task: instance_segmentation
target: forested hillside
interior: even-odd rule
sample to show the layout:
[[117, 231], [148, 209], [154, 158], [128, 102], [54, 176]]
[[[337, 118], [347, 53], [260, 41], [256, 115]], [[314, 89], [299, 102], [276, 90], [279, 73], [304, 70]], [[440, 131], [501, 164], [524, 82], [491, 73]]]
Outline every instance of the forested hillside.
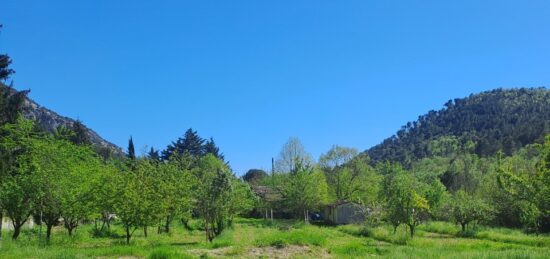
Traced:
[[466, 98], [450, 100], [446, 103], [444, 108], [438, 111], [431, 111], [419, 117], [417, 121], [407, 123], [393, 136], [385, 140], [380, 144], [365, 151], [373, 163], [384, 161], [396, 161], [408, 166], [415, 161], [432, 155], [429, 147], [429, 143], [444, 136], [457, 136], [464, 145], [470, 141], [473, 145], [471, 152], [483, 157], [494, 155], [499, 151], [503, 151], [506, 155], [510, 155], [527, 144], [540, 143], [544, 140], [544, 136], [550, 131], [550, 91], [545, 88], [521, 88], [519, 89], [498, 89], [477, 94], [473, 94]]

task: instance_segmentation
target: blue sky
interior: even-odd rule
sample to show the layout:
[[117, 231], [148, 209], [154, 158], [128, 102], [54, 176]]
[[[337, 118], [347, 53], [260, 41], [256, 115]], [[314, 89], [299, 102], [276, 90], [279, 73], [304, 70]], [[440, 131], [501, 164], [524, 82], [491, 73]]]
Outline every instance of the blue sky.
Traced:
[[140, 153], [147, 146], [162, 148], [192, 127], [204, 137], [213, 136], [238, 174], [252, 168], [270, 169], [270, 160], [290, 136], [299, 137], [314, 158], [336, 144], [365, 150], [392, 135], [404, 124], [433, 109], [440, 109], [447, 100], [498, 87], [548, 86], [550, 81], [550, 1], [200, 1], [43, 1], [3, 0], [0, 21], [5, 26], [0, 35], [0, 51], [12, 56], [17, 73], [13, 78], [16, 88], [32, 90], [30, 96], [39, 103], [63, 115], [80, 119], [105, 138], [124, 148], [131, 134]]

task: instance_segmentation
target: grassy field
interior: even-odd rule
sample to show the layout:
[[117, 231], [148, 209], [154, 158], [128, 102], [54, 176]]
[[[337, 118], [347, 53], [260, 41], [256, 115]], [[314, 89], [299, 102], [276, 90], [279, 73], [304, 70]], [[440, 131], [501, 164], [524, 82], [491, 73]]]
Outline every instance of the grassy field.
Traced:
[[432, 222], [420, 226], [416, 236], [412, 239], [408, 237], [406, 227], [401, 227], [394, 235], [391, 227], [385, 226], [369, 229], [360, 226], [352, 225], [333, 227], [309, 225], [292, 221], [277, 221], [273, 223], [255, 219], [238, 219], [233, 228], [227, 230], [212, 243], [206, 243], [201, 230], [187, 231], [175, 224], [172, 234], [156, 234], [153, 228], [146, 239], [141, 231], [137, 231], [131, 245], [124, 245], [123, 230], [116, 226], [110, 237], [92, 237], [92, 226], [88, 225], [78, 229], [74, 237], [68, 237], [61, 227], [56, 229], [49, 245], [40, 240], [38, 229], [24, 231], [18, 241], [10, 241], [9, 232], [4, 232], [4, 238], [0, 243], [0, 258], [213, 258], [224, 257], [247, 258], [356, 258], [375, 257], [403, 258], [550, 258], [550, 236], [525, 235], [519, 230], [487, 228], [480, 228], [466, 237], [458, 237], [458, 227], [452, 224], [441, 222]]

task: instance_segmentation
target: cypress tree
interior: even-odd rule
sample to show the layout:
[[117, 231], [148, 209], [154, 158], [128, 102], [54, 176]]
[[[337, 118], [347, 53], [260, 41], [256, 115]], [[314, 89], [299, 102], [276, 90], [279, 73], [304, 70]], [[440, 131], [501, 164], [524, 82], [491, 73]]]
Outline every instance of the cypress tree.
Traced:
[[133, 141], [132, 137], [130, 137], [128, 147], [127, 153], [127, 157], [132, 160], [135, 160], [136, 156], [135, 155], [135, 150]]

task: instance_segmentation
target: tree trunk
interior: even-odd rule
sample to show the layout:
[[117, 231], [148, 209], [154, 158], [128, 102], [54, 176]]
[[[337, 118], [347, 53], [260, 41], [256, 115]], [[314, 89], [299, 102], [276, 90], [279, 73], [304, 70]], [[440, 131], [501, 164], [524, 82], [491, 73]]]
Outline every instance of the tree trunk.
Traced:
[[2, 234], [3, 218], [3, 214], [0, 209], [0, 241], [2, 238]]
[[144, 226], [144, 230], [143, 228], [144, 232], [144, 236], [146, 239], [148, 235], [147, 234], [147, 226]]
[[190, 231], [191, 229], [190, 225], [189, 224], [189, 220], [187, 219], [181, 219], [181, 222], [186, 230]]
[[130, 233], [129, 226], [127, 226], [125, 227], [126, 231], [126, 244], [128, 245], [130, 242]]
[[47, 224], [47, 229], [46, 238], [48, 243], [49, 243], [51, 235], [51, 231], [52, 231], [53, 224]]
[[13, 232], [12, 238], [13, 240], [17, 240], [17, 239], [20, 234], [21, 228], [23, 224], [18, 224], [14, 223], [13, 225], [14, 229], [14, 234]]
[[414, 236], [414, 232], [415, 228], [414, 223], [413, 225], [409, 225], [411, 238], [415, 237]]
[[64, 225], [68, 232], [68, 235], [72, 237], [73, 236], [73, 232], [76, 228], [78, 225], [78, 220], [71, 219], [67, 220], [65, 218], [65, 222]]
[[466, 230], [466, 223], [460, 223], [461, 225], [462, 232], [465, 232]]
[[270, 210], [271, 221], [273, 221], [273, 210], [271, 207]]
[[166, 217], [165, 228], [165, 232], [168, 233], [170, 232], [170, 227], [171, 219], [173, 219], [169, 216]]
[[206, 241], [209, 242], [210, 242], [210, 236], [209, 231], [208, 222], [205, 218], [205, 227]]

